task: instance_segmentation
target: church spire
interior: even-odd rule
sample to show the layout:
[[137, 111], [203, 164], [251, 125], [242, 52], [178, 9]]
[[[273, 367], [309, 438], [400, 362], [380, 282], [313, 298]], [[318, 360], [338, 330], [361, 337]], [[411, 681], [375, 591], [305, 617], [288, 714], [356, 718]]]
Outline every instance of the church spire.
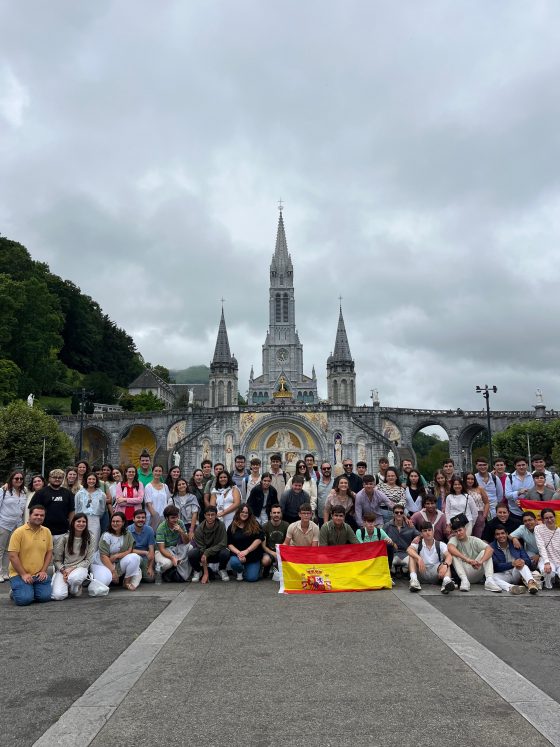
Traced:
[[341, 304], [340, 304], [338, 325], [337, 330], [334, 351], [332, 355], [332, 360], [341, 363], [341, 362], [348, 363], [352, 362], [352, 358], [351, 354], [343, 316]]
[[221, 318], [220, 320], [218, 334], [212, 363], [215, 364], [231, 363], [232, 357], [231, 355], [224, 314], [223, 306], [222, 304]]
[[279, 202], [279, 215], [276, 240], [275, 249], [270, 267], [271, 283], [277, 284], [282, 277], [282, 285], [292, 285], [293, 267], [291, 257], [288, 251], [286, 236], [283, 217], [283, 208], [282, 201]]

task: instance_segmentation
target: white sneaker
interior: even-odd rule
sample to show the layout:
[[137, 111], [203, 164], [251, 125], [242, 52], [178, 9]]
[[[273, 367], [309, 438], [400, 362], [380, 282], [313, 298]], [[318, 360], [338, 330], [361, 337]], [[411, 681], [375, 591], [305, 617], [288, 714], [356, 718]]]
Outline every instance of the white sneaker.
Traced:
[[444, 581], [441, 588], [441, 593], [446, 594], [448, 594], [456, 589], [456, 587], [455, 583], [451, 580], [450, 580], [446, 582]]
[[416, 592], [421, 591], [421, 586], [418, 580], [419, 579], [411, 579], [409, 583], [409, 590], [412, 592]]
[[69, 586], [69, 594], [72, 596], [77, 597], [81, 596], [83, 589], [82, 584], [78, 584], [80, 585], [73, 586]]
[[512, 585], [509, 590], [509, 593], [513, 595], [519, 595], [525, 593], [527, 590], [525, 586], [519, 585]]
[[4, 583], [7, 579], [8, 580], [3, 574], [0, 574], [0, 583]]
[[470, 590], [470, 582], [467, 580], [461, 580], [460, 587], [459, 587], [461, 592], [469, 592]]
[[220, 577], [223, 582], [229, 582], [229, 578], [228, 574], [226, 570], [219, 570], [218, 572]]
[[200, 581], [201, 575], [201, 571], [194, 571], [191, 579], [192, 583], [196, 583]]
[[272, 581], [276, 582], [280, 582], [281, 578], [279, 570], [275, 570], [273, 573], [272, 577]]
[[486, 581], [484, 586], [485, 590], [497, 593], [501, 593], [502, 589], [492, 580], [490, 579]]
[[243, 572], [238, 572], [236, 575], [236, 580], [239, 581], [243, 581]]

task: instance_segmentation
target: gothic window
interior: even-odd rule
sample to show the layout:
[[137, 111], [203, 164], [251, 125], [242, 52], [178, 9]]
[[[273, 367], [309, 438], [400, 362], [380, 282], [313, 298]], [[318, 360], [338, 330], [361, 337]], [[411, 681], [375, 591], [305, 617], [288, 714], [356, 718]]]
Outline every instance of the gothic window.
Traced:
[[277, 323], [282, 322], [282, 308], [281, 310], [282, 305], [281, 294], [276, 292], [275, 299], [275, 319]]
[[224, 383], [221, 379], [218, 383], [218, 406], [223, 406], [224, 404]]
[[253, 402], [256, 402], [258, 398], [258, 394], [257, 392], [253, 392]]
[[233, 389], [231, 380], [229, 381], [227, 385], [227, 405], [230, 406], [233, 404], [232, 399], [232, 389]]
[[332, 385], [333, 401], [334, 404], [338, 404], [338, 384], [337, 380], [334, 380]]
[[350, 383], [350, 404], [353, 405], [355, 404], [355, 391], [354, 389], [355, 385], [353, 380], [351, 380]]
[[283, 317], [282, 321], [284, 322], [288, 322], [288, 294], [284, 292], [283, 297]]
[[347, 383], [346, 379], [343, 379], [340, 383], [340, 404], [347, 404], [348, 402]]
[[213, 381], [211, 385], [211, 406], [214, 407], [216, 406], [216, 400], [215, 381]]

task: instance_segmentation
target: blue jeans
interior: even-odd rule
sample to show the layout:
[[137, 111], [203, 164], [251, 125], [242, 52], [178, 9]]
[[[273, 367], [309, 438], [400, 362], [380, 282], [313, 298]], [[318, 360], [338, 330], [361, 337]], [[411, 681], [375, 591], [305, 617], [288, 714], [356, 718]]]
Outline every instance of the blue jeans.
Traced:
[[30, 605], [33, 601], [42, 602], [47, 602], [51, 600], [51, 577], [47, 577], [46, 581], [39, 581], [37, 577], [33, 577], [33, 583], [28, 584], [23, 581], [20, 576], [15, 576], [10, 578], [10, 582], [13, 596], [13, 600], [17, 606], [23, 606]]
[[248, 582], [255, 582], [259, 580], [260, 570], [261, 565], [260, 561], [249, 563], [242, 563], [233, 553], [230, 559], [230, 565], [233, 571], [237, 573], [243, 573], [244, 580]]

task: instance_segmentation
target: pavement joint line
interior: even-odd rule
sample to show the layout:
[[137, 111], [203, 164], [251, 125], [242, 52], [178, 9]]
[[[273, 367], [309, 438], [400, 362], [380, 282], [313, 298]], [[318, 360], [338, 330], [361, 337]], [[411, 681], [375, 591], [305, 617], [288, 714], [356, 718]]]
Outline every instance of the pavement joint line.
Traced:
[[439, 610], [417, 595], [411, 595], [409, 591], [393, 590], [393, 594], [469, 667], [524, 718], [555, 747], [560, 747], [560, 704], [523, 676], [471, 636]]
[[169, 639], [191, 611], [201, 596], [203, 590], [190, 587], [175, 596], [170, 603], [152, 622], [60, 717], [34, 744], [33, 747], [88, 747], [102, 729]]

